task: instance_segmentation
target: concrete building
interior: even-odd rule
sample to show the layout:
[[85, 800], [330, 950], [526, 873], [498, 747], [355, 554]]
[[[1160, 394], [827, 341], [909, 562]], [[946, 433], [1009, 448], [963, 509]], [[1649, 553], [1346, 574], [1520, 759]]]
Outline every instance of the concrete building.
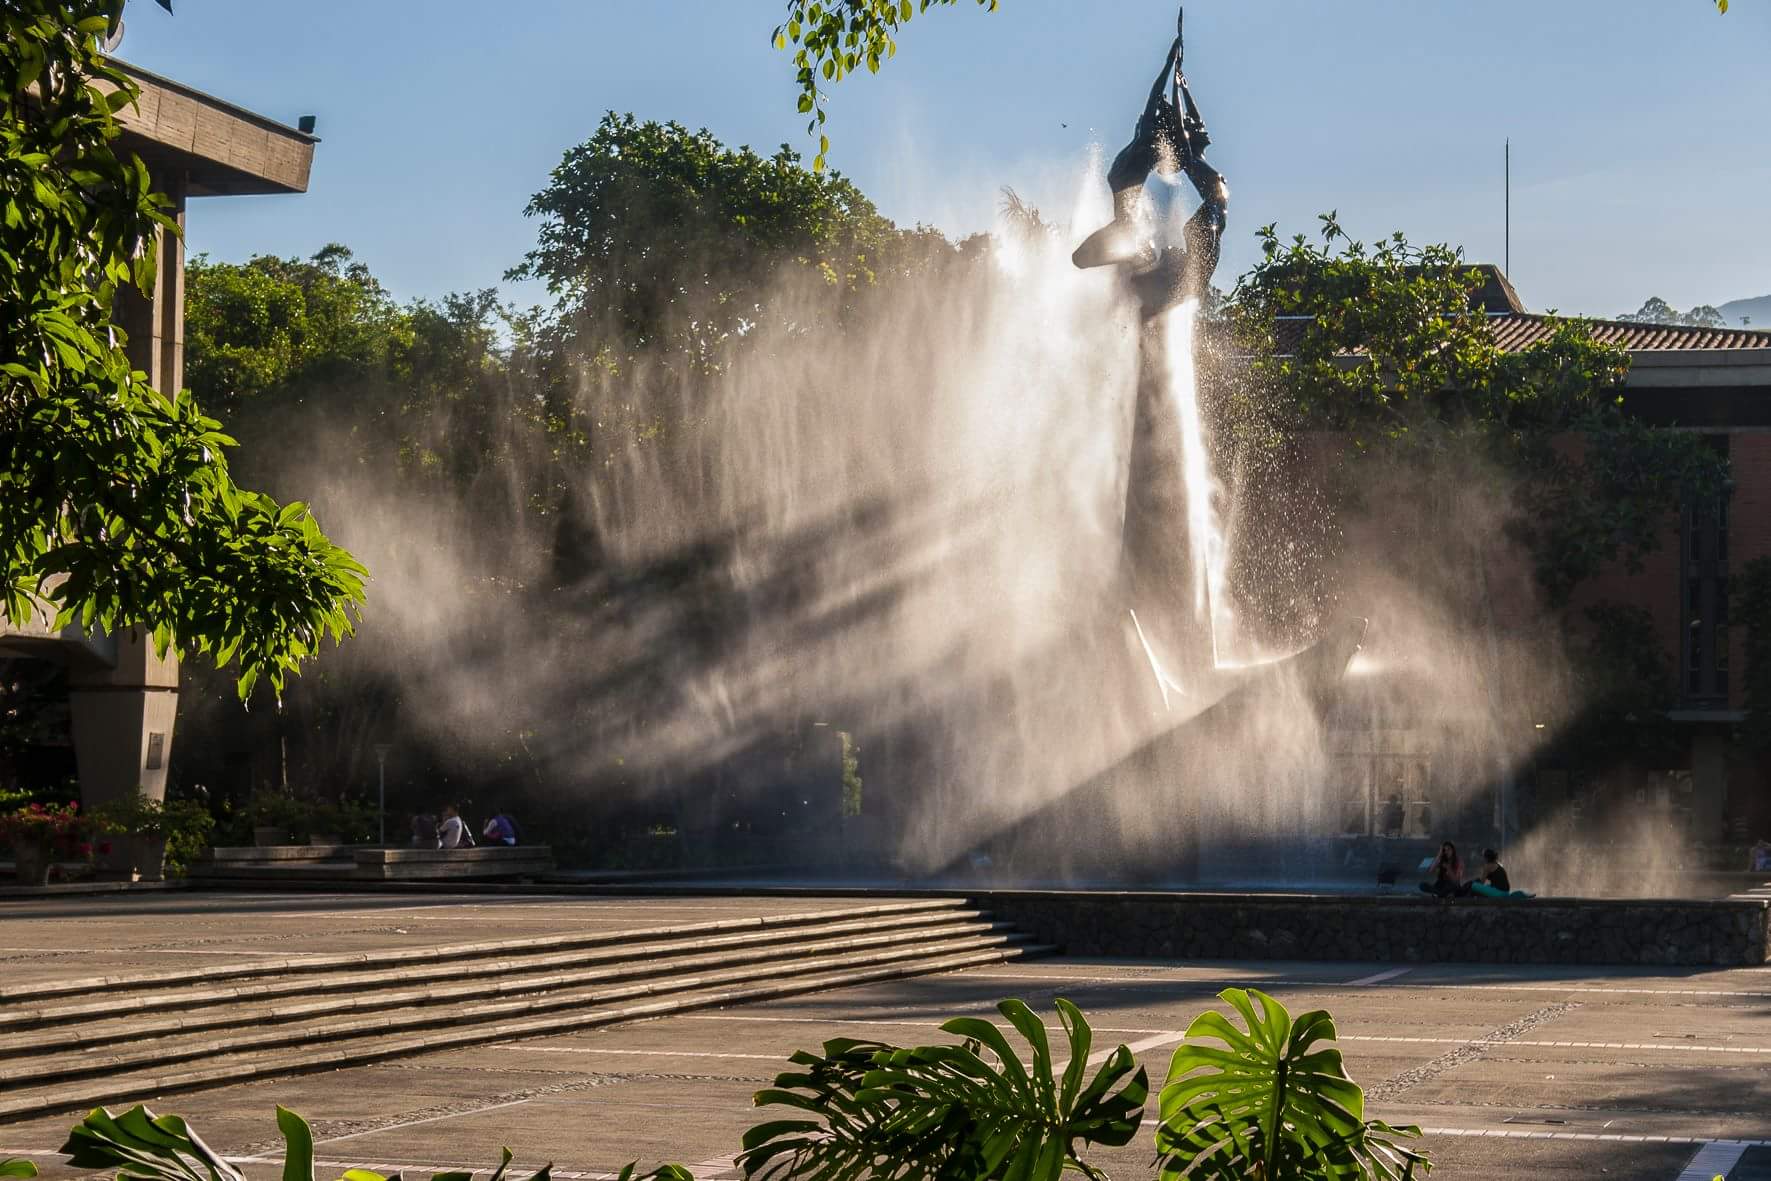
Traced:
[[[74, 750], [83, 800], [89, 805], [143, 788], [151, 798], [163, 798], [177, 708], [178, 670], [176, 657], [157, 655], [151, 642], [133, 633], [88, 638], [73, 627], [57, 634], [44, 620], [18, 630], [0, 622], [0, 657], [21, 657], [54, 662], [66, 668]], [[117, 151], [138, 156], [149, 169], [154, 189], [171, 199], [173, 215], [182, 231], [189, 200], [206, 197], [306, 192], [316, 137], [134, 66], [118, 62], [140, 89], [139, 103], [120, 112]], [[162, 233], [155, 288], [145, 296], [130, 290], [119, 303], [115, 319], [128, 336], [128, 356], [160, 391], [183, 388], [185, 250], [179, 237]]]

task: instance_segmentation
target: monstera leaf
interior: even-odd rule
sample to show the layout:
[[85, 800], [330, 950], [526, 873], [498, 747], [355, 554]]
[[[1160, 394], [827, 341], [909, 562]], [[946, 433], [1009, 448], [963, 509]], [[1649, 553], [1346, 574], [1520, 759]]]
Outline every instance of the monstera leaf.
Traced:
[[[1397, 1128], [1364, 1118], [1363, 1093], [1347, 1074], [1339, 1051], [1326, 1045], [1336, 1037], [1332, 1017], [1318, 1009], [1293, 1018], [1277, 1000], [1259, 991], [1231, 988], [1218, 995], [1244, 1018], [1246, 1032], [1216, 1010], [1199, 1015], [1186, 1031], [1188, 1041], [1175, 1052], [1161, 1097], [1157, 1143], [1163, 1181], [1270, 1181], [1356, 1179], [1388, 1181], [1424, 1175], [1431, 1166], [1423, 1155], [1398, 1145], [1398, 1138], [1419, 1137], [1418, 1127]], [[1200, 1037], [1224, 1042], [1224, 1049], [1194, 1043]]]
[[[114, 1172], [119, 1181], [246, 1181], [241, 1173], [213, 1150], [178, 1116], [157, 1116], [139, 1104], [116, 1118], [103, 1108], [93, 1110], [72, 1132], [62, 1150], [72, 1167]], [[282, 1181], [314, 1181], [314, 1139], [307, 1121], [294, 1111], [278, 1106], [275, 1115], [285, 1146]], [[666, 1166], [641, 1176], [637, 1181], [693, 1181], [692, 1177], [678, 1166]], [[403, 1181], [399, 1172], [390, 1177], [365, 1169], [347, 1169], [339, 1181]], [[474, 1172], [459, 1171], [431, 1174], [431, 1181], [473, 1181]], [[489, 1181], [504, 1181], [513, 1156], [507, 1147]], [[551, 1164], [530, 1176], [527, 1181], [551, 1181]], [[0, 1169], [0, 1177], [35, 1175], [6, 1173]], [[629, 1181], [633, 1165], [620, 1178]]]
[[1087, 1078], [1092, 1032], [1079, 1010], [1065, 999], [1056, 1002], [1069, 1056], [1060, 1075], [1043, 1022], [1021, 1001], [1007, 999], [997, 1007], [1031, 1051], [1027, 1062], [997, 1024], [977, 1018], [954, 1018], [940, 1028], [965, 1040], [957, 1044], [905, 1048], [843, 1039], [825, 1043], [823, 1055], [800, 1051], [791, 1061], [805, 1069], [779, 1075], [773, 1088], [757, 1093], [756, 1104], [793, 1106], [814, 1118], [768, 1121], [747, 1132], [739, 1162], [748, 1178], [849, 1181], [871, 1178], [912, 1181], [928, 1178], [998, 1178], [1004, 1181], [1055, 1181], [1067, 1167], [1096, 1175], [1077, 1155], [1078, 1143], [1124, 1145], [1137, 1132], [1148, 1091], [1147, 1078], [1123, 1045], [1110, 1052], [1092, 1079]]

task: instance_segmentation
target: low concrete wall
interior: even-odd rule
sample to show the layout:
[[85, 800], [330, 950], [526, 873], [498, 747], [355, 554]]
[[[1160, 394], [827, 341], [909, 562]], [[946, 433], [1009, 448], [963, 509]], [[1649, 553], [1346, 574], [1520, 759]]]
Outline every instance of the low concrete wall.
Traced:
[[262, 846], [216, 847], [208, 850], [208, 859], [214, 863], [256, 865], [290, 862], [325, 861], [350, 861], [354, 847], [347, 845], [276, 845]]
[[1771, 905], [1762, 900], [1693, 901], [1550, 899], [1522, 901], [1386, 896], [1030, 891], [977, 892], [970, 897], [998, 917], [1072, 954], [1164, 958], [1330, 960], [1363, 961], [1737, 966], [1766, 964]]
[[216, 881], [241, 880], [265, 881], [324, 880], [351, 881], [454, 880], [536, 877], [551, 872], [556, 865], [549, 845], [467, 847], [447, 850], [403, 847], [325, 845], [315, 846], [224, 847], [211, 850], [211, 857], [193, 867], [192, 877]]
[[550, 846], [513, 846], [491, 845], [455, 849], [386, 848], [359, 848], [354, 852], [353, 878], [372, 880], [443, 879], [522, 876], [527, 877], [549, 873], [555, 868]]

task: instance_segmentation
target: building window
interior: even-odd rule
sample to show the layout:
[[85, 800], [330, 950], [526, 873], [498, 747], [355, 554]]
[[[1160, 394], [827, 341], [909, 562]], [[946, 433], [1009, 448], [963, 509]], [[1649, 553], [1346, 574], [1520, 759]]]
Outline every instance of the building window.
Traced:
[[[1717, 498], [1706, 503], [1684, 505], [1681, 515], [1681, 574], [1680, 585], [1682, 629], [1681, 694], [1685, 705], [1725, 705], [1728, 697], [1728, 493], [1725, 489]], [[1727, 435], [1710, 436], [1710, 444], [1725, 456], [1728, 445]]]

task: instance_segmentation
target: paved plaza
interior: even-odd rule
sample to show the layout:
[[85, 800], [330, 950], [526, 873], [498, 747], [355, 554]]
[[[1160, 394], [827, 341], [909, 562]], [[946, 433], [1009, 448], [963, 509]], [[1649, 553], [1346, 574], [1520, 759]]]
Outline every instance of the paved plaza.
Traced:
[[[357, 1165], [414, 1172], [490, 1165], [506, 1143], [524, 1166], [552, 1161], [561, 1177], [609, 1175], [629, 1160], [685, 1162], [706, 1178], [727, 1174], [743, 1130], [758, 1119], [749, 1095], [770, 1081], [791, 1051], [837, 1035], [931, 1041], [945, 1016], [991, 1013], [995, 999], [1016, 995], [1048, 1013], [1054, 995], [1074, 999], [1097, 1026], [1097, 1044], [1128, 1043], [1159, 1085], [1180, 1030], [1227, 985], [1263, 987], [1295, 1011], [1323, 1006], [1336, 1016], [1350, 1073], [1367, 1089], [1372, 1115], [1425, 1127], [1438, 1178], [1622, 1178], [1673, 1181], [1710, 1141], [1771, 1141], [1771, 969], [1671, 970], [1204, 962], [1187, 964], [1057, 957], [827, 992], [587, 1031], [175, 1095], [133, 1097], [181, 1114], [254, 1177], [277, 1175], [273, 1103], [295, 1108], [315, 1124], [323, 1176]], [[467, 942], [594, 926], [637, 927], [852, 904], [853, 899], [618, 899], [188, 894], [0, 903], [0, 970], [10, 982], [327, 951]], [[72, 1175], [54, 1161], [72, 1115], [0, 1125], [0, 1156], [31, 1156], [51, 1178]], [[1092, 1156], [1118, 1178], [1153, 1177], [1151, 1126], [1129, 1147]], [[1757, 1177], [1755, 1148], [1730, 1176]], [[1722, 1147], [1705, 1160], [1738, 1157], [1741, 1149]]]

